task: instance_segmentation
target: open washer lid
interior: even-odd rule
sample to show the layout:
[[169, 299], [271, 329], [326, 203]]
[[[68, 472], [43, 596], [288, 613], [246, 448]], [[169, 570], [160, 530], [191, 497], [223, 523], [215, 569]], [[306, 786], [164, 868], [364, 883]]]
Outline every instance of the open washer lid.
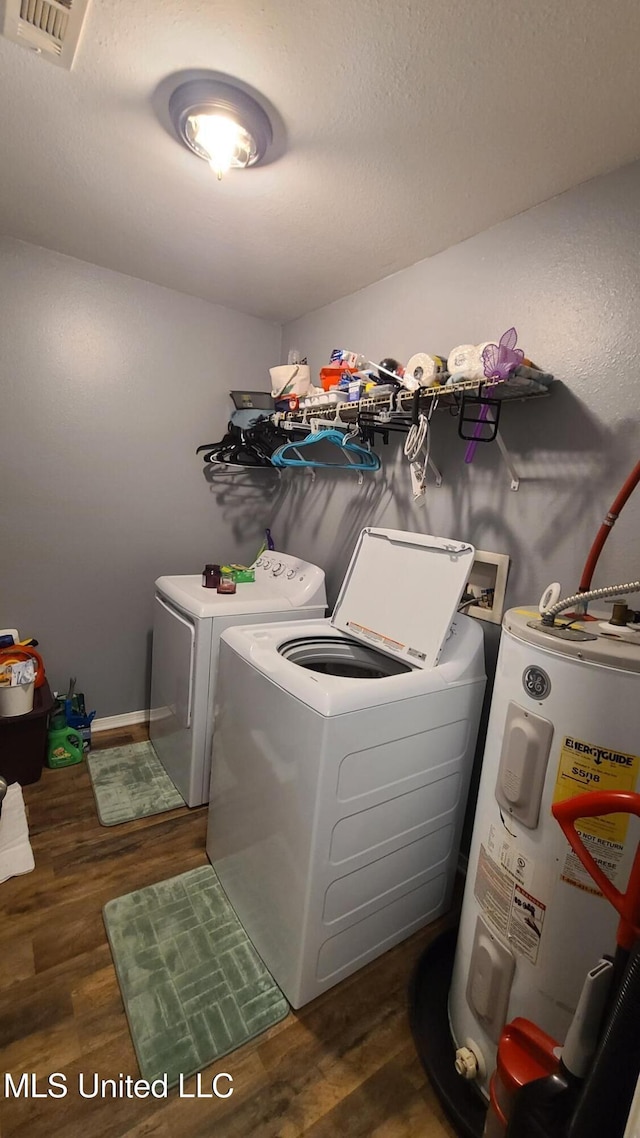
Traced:
[[394, 530], [365, 528], [360, 535], [344, 578], [331, 620], [332, 625], [351, 637], [389, 656], [404, 660], [411, 665], [425, 669], [436, 665], [472, 567], [475, 550], [471, 544], [443, 538]]

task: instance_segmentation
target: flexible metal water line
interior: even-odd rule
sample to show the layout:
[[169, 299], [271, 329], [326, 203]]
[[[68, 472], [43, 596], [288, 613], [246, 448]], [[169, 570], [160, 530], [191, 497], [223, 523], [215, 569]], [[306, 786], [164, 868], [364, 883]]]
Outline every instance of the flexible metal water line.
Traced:
[[640, 579], [626, 584], [609, 586], [584, 592], [579, 592], [568, 597], [560, 600], [548, 609], [542, 616], [542, 622], [549, 625], [553, 625], [555, 617], [575, 604], [582, 603], [614, 596], [620, 596], [640, 591]]

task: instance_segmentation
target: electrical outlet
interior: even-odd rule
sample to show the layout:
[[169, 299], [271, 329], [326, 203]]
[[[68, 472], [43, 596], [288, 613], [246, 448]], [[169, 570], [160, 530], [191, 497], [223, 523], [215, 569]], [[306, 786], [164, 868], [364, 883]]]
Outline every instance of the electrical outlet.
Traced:
[[477, 603], [465, 603], [462, 611], [469, 615], [493, 623], [500, 624], [502, 620], [508, 572], [510, 560], [508, 556], [491, 552], [476, 550], [463, 601], [470, 594], [477, 598]]

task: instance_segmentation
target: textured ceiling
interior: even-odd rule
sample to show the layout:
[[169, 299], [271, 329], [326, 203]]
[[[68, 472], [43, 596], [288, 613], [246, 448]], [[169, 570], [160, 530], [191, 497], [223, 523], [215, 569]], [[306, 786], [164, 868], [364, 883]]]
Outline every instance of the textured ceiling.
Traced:
[[[538, 0], [324, 0], [317, 4], [288, 0], [93, 0], [73, 70], [67, 73], [5, 40], [0, 40], [0, 232], [257, 315], [283, 321], [336, 299], [486, 228], [580, 182], [640, 157], [640, 7], [635, 0]], [[258, 90], [277, 110], [278, 160], [216, 182], [208, 167], [176, 143], [162, 123], [173, 74], [202, 68], [233, 76]]]

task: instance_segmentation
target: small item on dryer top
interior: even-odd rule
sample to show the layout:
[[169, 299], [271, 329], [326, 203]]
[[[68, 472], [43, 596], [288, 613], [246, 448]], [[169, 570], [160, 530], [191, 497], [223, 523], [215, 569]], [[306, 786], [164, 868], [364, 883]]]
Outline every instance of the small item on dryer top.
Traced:
[[232, 564], [230, 567], [232, 579], [237, 583], [251, 583], [255, 582], [255, 569], [252, 567], [243, 566], [243, 565]]
[[236, 594], [236, 583], [232, 577], [223, 576], [220, 581], [217, 587], [217, 592], [220, 594]]
[[221, 568], [219, 564], [208, 564], [205, 565], [202, 574], [202, 586], [205, 588], [217, 588], [221, 579]]
[[265, 534], [265, 539], [261, 544], [255, 556], [255, 562], [266, 550], [275, 551], [275, 544], [270, 529], [266, 528], [264, 532]]

